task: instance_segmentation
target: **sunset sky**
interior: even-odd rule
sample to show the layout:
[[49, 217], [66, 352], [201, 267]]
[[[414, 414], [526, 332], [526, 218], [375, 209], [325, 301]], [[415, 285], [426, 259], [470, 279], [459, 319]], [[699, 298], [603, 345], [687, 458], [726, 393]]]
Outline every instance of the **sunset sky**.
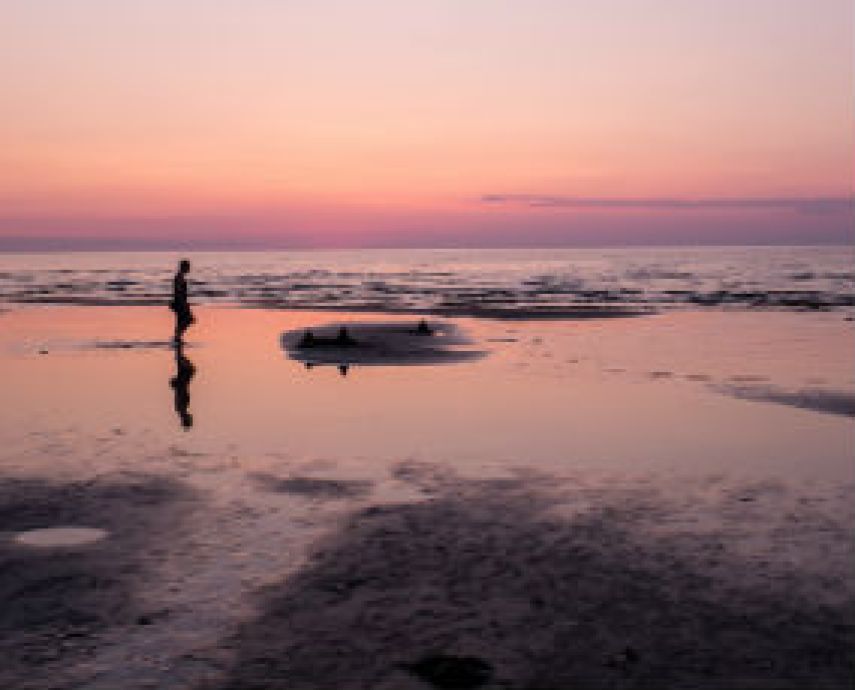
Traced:
[[852, 0], [4, 0], [0, 10], [0, 249], [138, 247], [528, 246], [669, 243], [819, 243], [852, 241], [855, 218], [852, 202], [855, 167], [855, 19]]

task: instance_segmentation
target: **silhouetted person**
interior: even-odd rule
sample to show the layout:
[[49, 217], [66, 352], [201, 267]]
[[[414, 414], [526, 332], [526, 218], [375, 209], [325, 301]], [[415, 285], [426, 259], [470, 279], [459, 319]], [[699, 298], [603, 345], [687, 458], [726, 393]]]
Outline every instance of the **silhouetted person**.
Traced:
[[184, 333], [191, 324], [195, 322], [188, 300], [188, 293], [186, 275], [190, 269], [190, 262], [186, 260], [182, 260], [174, 277], [173, 282], [173, 295], [170, 304], [170, 308], [175, 314], [175, 329], [173, 341], [177, 344], [182, 343]]
[[178, 342], [175, 349], [175, 355], [176, 371], [175, 376], [170, 379], [170, 385], [174, 390], [174, 408], [180, 419], [183, 428], [188, 431], [193, 425], [193, 416], [188, 410], [190, 402], [189, 385], [196, 372], [194, 365], [184, 354], [182, 344]]

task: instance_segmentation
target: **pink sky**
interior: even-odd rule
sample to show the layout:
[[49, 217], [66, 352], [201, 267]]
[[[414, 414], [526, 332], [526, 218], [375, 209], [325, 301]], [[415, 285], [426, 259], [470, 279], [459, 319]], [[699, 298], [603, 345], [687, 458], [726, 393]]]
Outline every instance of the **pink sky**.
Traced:
[[480, 246], [580, 244], [838, 242], [852, 240], [855, 165], [853, 12], [850, 0], [606, 0], [579, 3], [572, 0], [272, 1], [79, 0], [59, 3], [7, 0], [0, 11], [0, 78], [5, 100], [0, 126], [0, 248], [51, 246]]

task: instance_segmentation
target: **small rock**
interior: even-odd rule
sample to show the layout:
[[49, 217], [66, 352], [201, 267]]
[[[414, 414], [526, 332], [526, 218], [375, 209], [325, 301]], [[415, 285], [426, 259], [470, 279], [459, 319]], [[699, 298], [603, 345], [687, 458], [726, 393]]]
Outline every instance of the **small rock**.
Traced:
[[428, 656], [413, 664], [406, 666], [407, 670], [436, 687], [451, 690], [462, 690], [479, 687], [489, 681], [492, 677], [492, 665], [476, 657], [445, 655], [440, 654]]
[[640, 654], [633, 648], [627, 645], [621, 653], [613, 655], [607, 658], [605, 664], [606, 667], [619, 670], [625, 673], [629, 672], [630, 668], [640, 661]]

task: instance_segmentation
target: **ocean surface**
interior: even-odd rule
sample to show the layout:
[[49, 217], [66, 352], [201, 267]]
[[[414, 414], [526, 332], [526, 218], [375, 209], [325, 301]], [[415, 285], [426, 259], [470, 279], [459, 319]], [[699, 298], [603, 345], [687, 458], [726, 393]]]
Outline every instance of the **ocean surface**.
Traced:
[[[471, 315], [560, 315], [562, 309], [593, 307], [685, 306], [715, 308], [813, 310], [855, 306], [855, 246], [818, 247], [748, 247], [497, 250], [394, 250], [191, 253], [193, 302], [286, 308], [449, 313]], [[0, 254], [0, 302], [8, 304], [35, 303], [60, 304], [161, 304], [167, 302], [177, 253], [89, 253]]]

